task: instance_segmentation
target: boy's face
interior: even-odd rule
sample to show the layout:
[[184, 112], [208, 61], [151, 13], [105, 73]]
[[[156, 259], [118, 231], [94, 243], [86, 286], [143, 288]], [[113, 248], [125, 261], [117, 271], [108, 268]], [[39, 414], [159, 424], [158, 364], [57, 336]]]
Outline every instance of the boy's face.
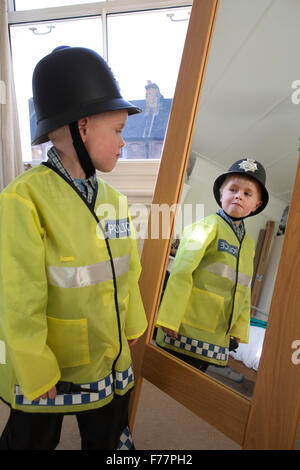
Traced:
[[220, 199], [223, 210], [230, 216], [235, 217], [244, 217], [255, 211], [263, 202], [260, 200], [261, 196], [259, 186], [255, 181], [249, 178], [237, 175], [232, 175], [226, 179], [220, 189]]
[[119, 158], [121, 149], [125, 144], [122, 137], [122, 131], [127, 121], [128, 113], [126, 110], [120, 110], [116, 111], [112, 111], [81, 119], [78, 123], [82, 138], [95, 168], [100, 171], [105, 172], [110, 172], [115, 166]]

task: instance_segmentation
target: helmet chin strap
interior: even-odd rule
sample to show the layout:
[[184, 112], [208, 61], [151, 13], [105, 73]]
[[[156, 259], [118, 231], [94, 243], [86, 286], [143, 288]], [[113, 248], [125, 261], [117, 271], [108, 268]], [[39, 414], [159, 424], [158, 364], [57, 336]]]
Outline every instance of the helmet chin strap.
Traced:
[[79, 130], [77, 121], [76, 121], [69, 124], [69, 126], [73, 142], [73, 145], [77, 154], [80, 164], [87, 178], [91, 177], [95, 173], [95, 169], [87, 150], [82, 140]]

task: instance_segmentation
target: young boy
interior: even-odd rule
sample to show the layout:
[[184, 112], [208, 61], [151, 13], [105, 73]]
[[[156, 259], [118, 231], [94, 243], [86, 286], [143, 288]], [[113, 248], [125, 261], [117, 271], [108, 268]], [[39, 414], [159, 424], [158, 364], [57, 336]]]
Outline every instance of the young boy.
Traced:
[[1, 262], [0, 285], [0, 339], [6, 350], [6, 364], [0, 364], [0, 396], [11, 408], [10, 416], [0, 440], [0, 449], [54, 449], [59, 442], [63, 415], [67, 413], [76, 414], [82, 441], [82, 449], [126, 449], [133, 447], [128, 424], [128, 403], [133, 381], [130, 346], [144, 333], [147, 323], [138, 285], [140, 263], [132, 226], [125, 197], [96, 177], [95, 169], [107, 172], [114, 168], [124, 144], [121, 134], [128, 116], [141, 111], [121, 97], [115, 78], [105, 62], [94, 50], [64, 47], [56, 49], [37, 64], [33, 76], [33, 96], [37, 119], [37, 128], [33, 144], [46, 142], [51, 139], [54, 145], [49, 151], [47, 162], [20, 175], [2, 193], [0, 199], [0, 254]]
[[174, 262], [161, 305], [157, 322], [158, 330], [156, 340], [159, 345], [204, 372], [210, 364], [223, 366], [227, 364], [231, 338], [238, 342], [248, 342], [249, 332], [251, 294], [250, 289], [253, 272], [254, 242], [245, 231], [243, 219], [260, 213], [268, 204], [268, 193], [265, 187], [265, 170], [259, 162], [249, 159], [236, 161], [228, 171], [217, 178], [213, 188], [216, 201], [222, 208], [218, 213], [207, 217], [190, 226], [185, 230]]

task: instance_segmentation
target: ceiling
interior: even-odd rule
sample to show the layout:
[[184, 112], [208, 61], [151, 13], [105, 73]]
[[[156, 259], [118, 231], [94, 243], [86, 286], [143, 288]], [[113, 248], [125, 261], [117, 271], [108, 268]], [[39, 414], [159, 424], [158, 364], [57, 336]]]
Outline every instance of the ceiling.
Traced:
[[292, 94], [296, 92], [292, 87], [293, 82], [300, 79], [300, 0], [220, 0], [215, 27], [193, 140], [190, 158], [201, 157], [222, 170], [228, 169], [234, 161], [245, 157], [257, 159], [265, 166], [267, 174], [267, 188], [272, 196], [286, 202], [290, 200], [299, 154], [298, 148], [300, 133], [300, 104], [292, 103]]

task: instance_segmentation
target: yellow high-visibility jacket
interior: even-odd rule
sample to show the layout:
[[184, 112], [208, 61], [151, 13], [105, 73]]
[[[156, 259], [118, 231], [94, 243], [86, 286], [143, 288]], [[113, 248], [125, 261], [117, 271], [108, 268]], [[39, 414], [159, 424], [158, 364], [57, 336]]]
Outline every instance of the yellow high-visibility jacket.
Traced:
[[[132, 223], [129, 216], [126, 198], [99, 178], [97, 196], [93, 207], [88, 205], [82, 196], [60, 174], [43, 164], [17, 177], [0, 195], [0, 344], [5, 346], [5, 360], [0, 358], [0, 396], [14, 408], [30, 412], [76, 412], [100, 407], [109, 403], [115, 394], [125, 394], [133, 385], [133, 374], [128, 340], [140, 337], [148, 326], [138, 285], [138, 280], [141, 268]], [[60, 380], [80, 384], [99, 392], [67, 394], [58, 394], [55, 400], [32, 401], [53, 387]], [[114, 259], [112, 268], [108, 250]]]
[[219, 365], [226, 365], [228, 358], [230, 336], [238, 337], [242, 342], [247, 343], [249, 336], [250, 310], [251, 293], [250, 289], [253, 272], [254, 242], [246, 232], [241, 244], [231, 227], [220, 215], [216, 214], [207, 217], [187, 228], [184, 233], [173, 265], [158, 315], [157, 325], [171, 329], [179, 333], [177, 339], [173, 339], [159, 328], [156, 340], [160, 346]]

